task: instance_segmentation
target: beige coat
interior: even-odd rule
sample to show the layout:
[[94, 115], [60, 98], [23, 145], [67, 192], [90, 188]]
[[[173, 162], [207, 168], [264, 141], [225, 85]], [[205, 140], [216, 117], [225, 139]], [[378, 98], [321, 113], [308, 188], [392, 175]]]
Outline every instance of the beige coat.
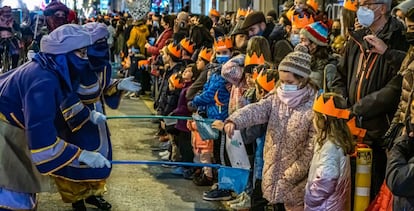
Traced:
[[312, 89], [308, 88], [306, 95], [302, 99], [300, 105], [295, 108], [288, 108], [279, 98], [277, 94], [272, 94], [257, 103], [248, 105], [232, 114], [227, 120], [235, 123], [237, 129], [247, 128], [254, 125], [268, 123], [265, 142], [264, 153], [264, 161], [262, 185], [263, 196], [272, 204], [280, 203], [284, 203], [286, 207], [298, 207], [303, 209], [304, 197], [304, 190], [313, 153], [313, 142], [312, 138], [315, 132], [312, 121], [313, 117], [312, 107], [316, 92]]

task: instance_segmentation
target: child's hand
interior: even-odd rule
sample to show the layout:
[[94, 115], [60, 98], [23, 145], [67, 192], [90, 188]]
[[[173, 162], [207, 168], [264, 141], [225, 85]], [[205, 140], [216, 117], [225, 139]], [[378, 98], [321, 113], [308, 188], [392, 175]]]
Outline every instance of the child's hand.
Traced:
[[226, 122], [228, 123], [224, 124], [224, 130], [228, 137], [231, 138], [233, 137], [235, 128], [235, 124], [232, 122]]
[[219, 120], [215, 120], [212, 124], [211, 127], [219, 130], [222, 131], [224, 127], [224, 122], [223, 122]]
[[161, 128], [165, 130], [165, 128], [166, 126], [164, 121], [161, 121], [160, 124]]

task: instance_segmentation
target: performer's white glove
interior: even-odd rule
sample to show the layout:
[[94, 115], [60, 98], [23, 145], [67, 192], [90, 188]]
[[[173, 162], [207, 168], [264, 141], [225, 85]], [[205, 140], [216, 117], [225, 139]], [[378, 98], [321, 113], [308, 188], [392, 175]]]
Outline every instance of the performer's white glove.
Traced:
[[29, 50], [27, 53], [27, 55], [28, 61], [32, 61], [32, 60], [36, 54], [33, 50]]
[[84, 163], [91, 167], [92, 168], [102, 168], [106, 166], [108, 168], [112, 167], [111, 166], [110, 162], [101, 154], [97, 152], [88, 151], [83, 149], [78, 159], [79, 161]]
[[122, 90], [132, 92], [139, 92], [141, 89], [141, 84], [133, 81], [134, 77], [132, 76], [121, 80], [118, 84], [117, 86], [118, 90]]
[[93, 109], [90, 113], [90, 118], [91, 122], [92, 122], [97, 125], [98, 124], [104, 123], [106, 120], [106, 116], [103, 114], [94, 110]]

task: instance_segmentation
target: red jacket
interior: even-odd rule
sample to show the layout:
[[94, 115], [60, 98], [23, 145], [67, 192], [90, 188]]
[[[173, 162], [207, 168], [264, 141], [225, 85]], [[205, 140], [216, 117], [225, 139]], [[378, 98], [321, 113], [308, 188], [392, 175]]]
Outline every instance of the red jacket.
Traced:
[[160, 52], [159, 52], [165, 45], [167, 40], [171, 38], [172, 38], [173, 32], [172, 28], [168, 28], [162, 32], [154, 45], [147, 48], [147, 53], [151, 54], [153, 57], [154, 58], [160, 54]]

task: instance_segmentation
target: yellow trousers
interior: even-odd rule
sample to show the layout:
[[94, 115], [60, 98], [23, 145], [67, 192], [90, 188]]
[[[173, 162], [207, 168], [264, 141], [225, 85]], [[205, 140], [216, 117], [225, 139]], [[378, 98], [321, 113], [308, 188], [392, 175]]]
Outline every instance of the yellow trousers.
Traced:
[[58, 177], [53, 177], [57, 186], [59, 192], [62, 198], [63, 202], [68, 203], [74, 203], [80, 200], [86, 199], [90, 196], [100, 196], [104, 194], [107, 190], [106, 187], [106, 180], [94, 181], [87, 181], [77, 182]]

